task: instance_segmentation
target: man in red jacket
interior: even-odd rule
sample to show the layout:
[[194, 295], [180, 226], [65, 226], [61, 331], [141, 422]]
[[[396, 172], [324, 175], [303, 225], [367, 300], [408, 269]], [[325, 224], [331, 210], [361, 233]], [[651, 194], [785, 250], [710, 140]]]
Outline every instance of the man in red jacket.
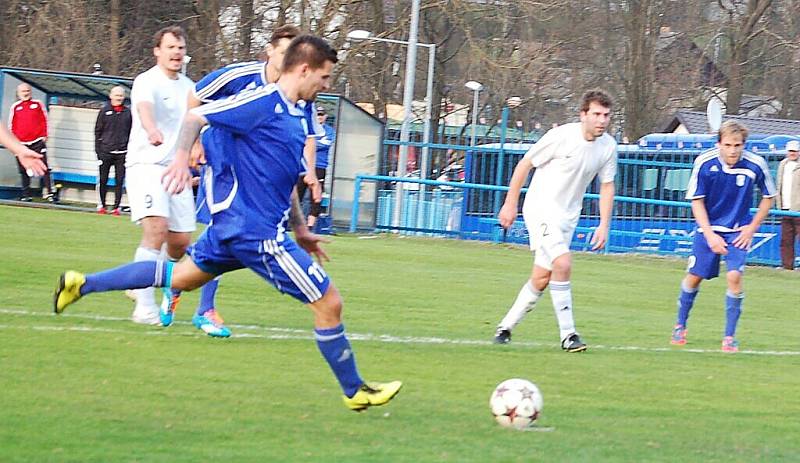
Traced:
[[[17, 86], [17, 96], [19, 100], [12, 105], [9, 114], [9, 127], [12, 133], [18, 138], [21, 143], [33, 151], [41, 154], [43, 162], [47, 165], [46, 142], [48, 132], [45, 106], [41, 101], [32, 99], [32, 90], [29, 84], [23, 83]], [[17, 161], [19, 172], [21, 176], [23, 193], [20, 199], [24, 201], [31, 201], [30, 180], [31, 176], [19, 161]], [[42, 187], [46, 188], [47, 192], [44, 198], [52, 202], [54, 200], [49, 165], [42, 178]]]

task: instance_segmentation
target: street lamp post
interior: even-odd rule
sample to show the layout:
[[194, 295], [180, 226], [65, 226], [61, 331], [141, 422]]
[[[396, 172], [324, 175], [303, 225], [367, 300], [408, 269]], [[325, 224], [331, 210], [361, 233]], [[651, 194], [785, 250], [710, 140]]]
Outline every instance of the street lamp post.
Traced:
[[[409, 50], [418, 47], [426, 47], [429, 51], [427, 77], [426, 100], [426, 112], [423, 130], [423, 145], [421, 158], [420, 178], [427, 178], [428, 173], [430, 136], [432, 119], [432, 96], [435, 62], [436, 45], [421, 43], [409, 41], [376, 37], [372, 36], [371, 32], [363, 30], [355, 30], [347, 33], [348, 38], [354, 40], [365, 40], [400, 44], [409, 46]], [[408, 144], [410, 139], [411, 101], [406, 104], [406, 97], [410, 92], [413, 101], [414, 63], [416, 57], [414, 53], [414, 61], [409, 61], [411, 53], [407, 57], [404, 96], [404, 120], [401, 128], [400, 151], [396, 176], [401, 177], [406, 175]], [[393, 226], [399, 226], [403, 199], [402, 194], [402, 185], [398, 184], [396, 191], [397, 195], [393, 217]], [[420, 185], [420, 201], [425, 191], [425, 185]], [[409, 67], [411, 71], [412, 77], [409, 83]], [[416, 37], [416, 30], [411, 36]]]
[[477, 117], [479, 98], [479, 92], [483, 89], [483, 85], [481, 83], [474, 81], [469, 81], [465, 83], [465, 87], [466, 87], [474, 92], [473, 100], [472, 113], [472, 118], [471, 139], [470, 146], [474, 148], [476, 140], [476, 131]]

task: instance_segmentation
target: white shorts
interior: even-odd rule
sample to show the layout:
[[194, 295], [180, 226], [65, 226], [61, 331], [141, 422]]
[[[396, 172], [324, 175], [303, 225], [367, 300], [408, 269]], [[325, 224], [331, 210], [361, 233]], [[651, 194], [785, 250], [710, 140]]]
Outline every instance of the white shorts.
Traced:
[[548, 220], [535, 217], [530, 217], [523, 214], [526, 226], [528, 230], [531, 250], [535, 251], [534, 265], [544, 268], [548, 270], [552, 270], [552, 262], [558, 257], [570, 252], [570, 245], [575, 228], [575, 224], [571, 221], [562, 221]]
[[162, 175], [167, 166], [153, 164], [134, 164], [126, 169], [126, 189], [131, 210], [131, 221], [138, 222], [147, 217], [164, 217], [168, 219], [168, 230], [174, 232], [192, 232], [196, 230], [195, 208], [192, 188], [186, 188], [181, 193], [174, 195], [167, 193], [161, 182]]

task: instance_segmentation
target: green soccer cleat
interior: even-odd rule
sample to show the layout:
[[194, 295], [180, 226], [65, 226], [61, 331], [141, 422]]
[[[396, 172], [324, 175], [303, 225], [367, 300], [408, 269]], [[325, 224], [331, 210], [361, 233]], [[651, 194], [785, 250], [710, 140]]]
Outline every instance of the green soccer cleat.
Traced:
[[365, 382], [352, 397], [343, 396], [344, 403], [350, 409], [354, 411], [361, 412], [372, 406], [378, 406], [386, 404], [398, 394], [402, 386], [402, 381], [394, 381], [387, 383]]
[[68, 305], [72, 304], [82, 297], [80, 293], [80, 288], [85, 284], [85, 275], [75, 271], [67, 271], [60, 276], [56, 290], [54, 294], [54, 312], [58, 314], [62, 313]]

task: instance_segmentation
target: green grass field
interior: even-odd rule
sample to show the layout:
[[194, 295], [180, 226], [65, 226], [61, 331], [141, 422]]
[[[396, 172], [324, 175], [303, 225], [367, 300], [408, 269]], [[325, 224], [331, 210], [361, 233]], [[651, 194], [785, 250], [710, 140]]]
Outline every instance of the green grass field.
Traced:
[[[731, 355], [718, 351], [724, 322], [724, 281], [705, 282], [690, 320], [689, 345], [673, 349], [668, 343], [684, 261], [671, 259], [577, 254], [572, 281], [577, 325], [590, 348], [585, 354], [564, 354], [558, 346], [558, 331], [548, 295], [514, 332], [514, 343], [504, 347], [490, 344], [495, 325], [528, 275], [532, 258], [526, 248], [482, 243], [383, 236], [336, 236], [326, 249], [334, 260], [325, 266], [345, 298], [345, 322], [364, 378], [375, 380], [403, 379], [405, 388], [392, 404], [360, 414], [348, 411], [341, 402], [338, 386], [312, 340], [310, 311], [243, 270], [223, 277], [218, 306], [236, 336], [225, 341], [208, 338], [188, 323], [198, 295], [186, 294], [172, 328], [144, 327], [128, 322], [132, 306], [122, 293], [97, 294], [79, 301], [62, 316], [51, 315], [52, 290], [58, 275], [67, 268], [90, 272], [130, 261], [140, 230], [124, 218], [61, 211], [0, 206], [0, 462], [223, 461], [435, 462], [542, 461], [710, 462], [797, 461], [800, 457], [800, 274], [750, 267], [744, 279], [747, 297], [739, 331], [742, 353]], [[488, 398], [497, 383], [511, 377], [525, 377], [540, 386], [545, 404], [538, 432], [519, 432], [498, 427], [489, 413]]]

